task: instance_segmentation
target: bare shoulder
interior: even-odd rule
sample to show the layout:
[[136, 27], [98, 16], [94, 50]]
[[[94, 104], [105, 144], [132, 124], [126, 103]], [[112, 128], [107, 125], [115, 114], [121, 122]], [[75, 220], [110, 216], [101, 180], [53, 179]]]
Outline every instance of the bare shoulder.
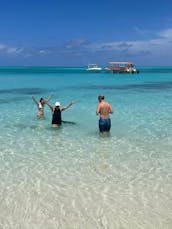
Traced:
[[108, 106], [110, 106], [112, 105], [108, 102], [106, 102]]

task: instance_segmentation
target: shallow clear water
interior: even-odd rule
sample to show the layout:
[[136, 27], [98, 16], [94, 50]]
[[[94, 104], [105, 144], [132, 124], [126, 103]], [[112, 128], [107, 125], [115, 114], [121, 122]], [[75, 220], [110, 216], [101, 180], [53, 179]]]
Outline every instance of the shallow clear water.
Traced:
[[[172, 108], [171, 104], [172, 96], [172, 68], [142, 68], [139, 75], [116, 75], [103, 73], [97, 74], [88, 74], [81, 68], [26, 68], [0, 68], [0, 121], [1, 125], [0, 144], [0, 228], [46, 228], [109, 228], [132, 228], [157, 228], [168, 229], [172, 228], [172, 117]], [[48, 107], [45, 107], [45, 120], [37, 120], [36, 116], [37, 108], [30, 96], [35, 95], [37, 100], [41, 97], [48, 97], [51, 93], [55, 93], [50, 104], [60, 101], [63, 106], [72, 101], [77, 101], [74, 105], [63, 113], [63, 120], [74, 122], [74, 124], [65, 123], [57, 130], [51, 129], [51, 113]], [[98, 118], [95, 114], [97, 103], [97, 96], [101, 93], [105, 94], [105, 98], [113, 105], [114, 113], [111, 117], [112, 126], [110, 137], [100, 137], [98, 130]]]

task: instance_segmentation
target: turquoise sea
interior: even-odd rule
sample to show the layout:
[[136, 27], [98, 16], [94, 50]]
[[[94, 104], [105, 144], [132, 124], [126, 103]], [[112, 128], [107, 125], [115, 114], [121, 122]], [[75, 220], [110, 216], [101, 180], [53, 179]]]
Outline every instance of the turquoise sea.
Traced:
[[[75, 229], [172, 229], [172, 67], [145, 67], [139, 68], [140, 74], [130, 75], [99, 73], [87, 73], [84, 68], [36, 67], [0, 67], [0, 194], [0, 228], [5, 229]], [[37, 108], [30, 96], [34, 95], [38, 101], [40, 97], [48, 97], [51, 93], [55, 94], [50, 102], [52, 106], [58, 100], [63, 107], [72, 101], [77, 101], [74, 105], [63, 113], [63, 120], [74, 122], [74, 124], [64, 123], [61, 128], [55, 130], [51, 128], [51, 110], [45, 106], [45, 120], [36, 120]], [[112, 124], [110, 137], [100, 137], [98, 129], [98, 118], [95, 114], [98, 94], [104, 94], [106, 100], [112, 104], [115, 113], [110, 116]]]

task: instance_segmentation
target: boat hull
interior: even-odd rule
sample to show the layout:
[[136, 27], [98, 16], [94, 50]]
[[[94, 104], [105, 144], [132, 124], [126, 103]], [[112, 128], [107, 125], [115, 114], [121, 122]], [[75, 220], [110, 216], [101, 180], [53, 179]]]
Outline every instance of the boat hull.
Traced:
[[98, 64], [89, 64], [87, 70], [86, 68], [87, 72], [92, 72], [93, 74], [93, 72], [97, 73], [102, 71], [102, 68], [98, 66], [96, 65]]
[[138, 74], [139, 72], [139, 70], [130, 70], [130, 71], [122, 69], [106, 69], [107, 74], [108, 73], [121, 74]]
[[87, 69], [87, 72], [93, 72], [91, 73], [95, 72], [93, 73], [98, 73], [102, 71], [102, 69], [100, 68], [98, 69]]

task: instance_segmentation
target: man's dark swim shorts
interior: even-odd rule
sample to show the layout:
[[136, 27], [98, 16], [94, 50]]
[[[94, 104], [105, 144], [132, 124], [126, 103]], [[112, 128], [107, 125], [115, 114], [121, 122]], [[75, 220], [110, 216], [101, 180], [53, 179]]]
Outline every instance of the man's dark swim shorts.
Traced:
[[111, 121], [109, 117], [109, 119], [105, 119], [101, 118], [99, 120], [99, 128], [100, 132], [109, 132], [111, 127]]

